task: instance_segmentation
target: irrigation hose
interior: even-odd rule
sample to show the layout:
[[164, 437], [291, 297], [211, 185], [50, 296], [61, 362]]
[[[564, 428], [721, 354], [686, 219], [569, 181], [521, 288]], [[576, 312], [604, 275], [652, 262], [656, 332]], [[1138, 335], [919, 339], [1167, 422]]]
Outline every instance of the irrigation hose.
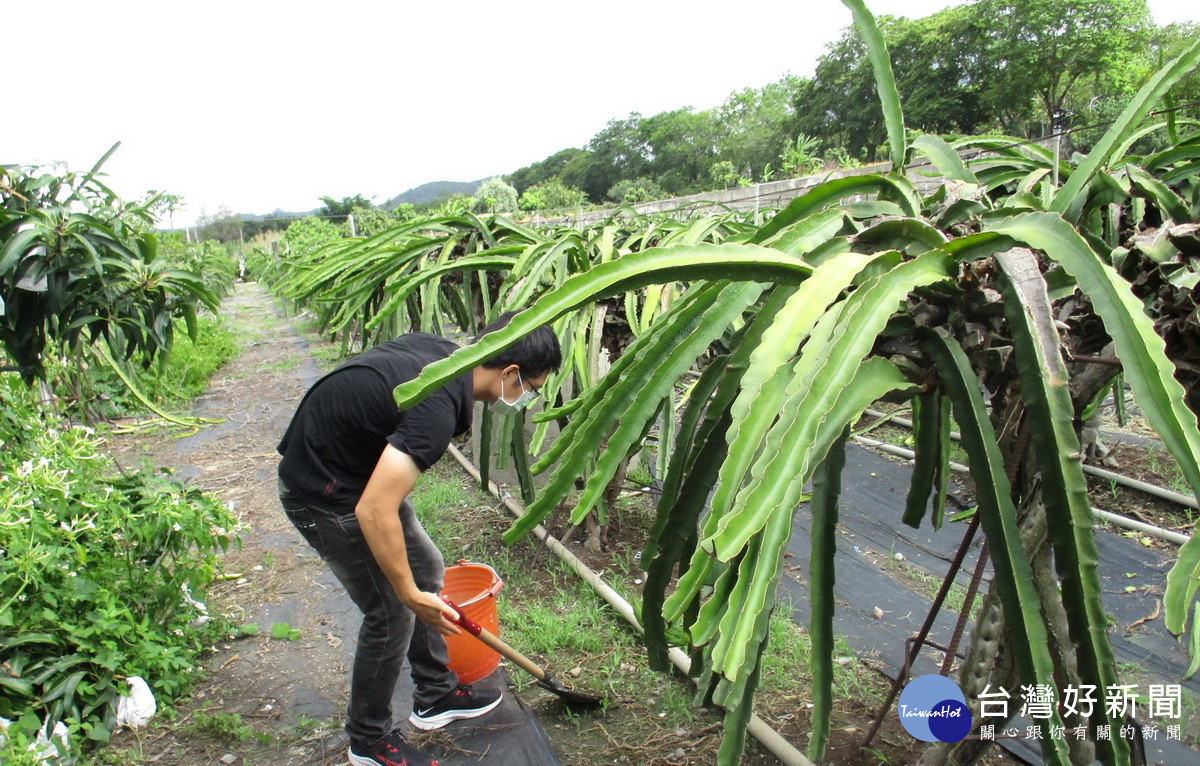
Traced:
[[[1178, 545], [1182, 545], [1189, 541], [1191, 537], [1174, 531], [1152, 525], [1093, 507], [1091, 508], [1094, 516], [1116, 526], [1153, 536]], [[863, 437], [852, 437], [858, 443], [891, 454], [909, 459], [915, 459], [915, 452], [907, 449], [876, 440]], [[961, 464], [950, 462], [951, 469], [960, 472], [968, 472], [968, 468]]]
[[[1200, 503], [1196, 498], [1110, 471], [1090, 465], [1085, 464], [1081, 467], [1085, 473], [1107, 480], [1115, 482], [1119, 484], [1174, 503], [1195, 509], [1200, 509]], [[891, 417], [888, 421], [910, 429], [914, 426], [912, 420], [900, 417]], [[864, 412], [872, 417], [886, 417], [887, 413], [869, 409]], [[956, 432], [950, 432], [951, 439], [958, 441], [961, 436]]]
[[[532, 532], [556, 555], [569, 566], [586, 582], [640, 634], [644, 632], [636, 616], [632, 605], [583, 562], [557, 540], [543, 526], [537, 525]], [[786, 766], [817, 766], [777, 732], [753, 713], [748, 726], [749, 733], [753, 736]], [[500, 490], [495, 483], [489, 481], [487, 490], [498, 497], [513, 515], [520, 518], [526, 511], [512, 496]], [[453, 445], [449, 445], [449, 451], [462, 466], [477, 482], [481, 478], [478, 468]], [[691, 665], [690, 658], [678, 648], [673, 648], [668, 652], [672, 663], [684, 673], [688, 675]]]

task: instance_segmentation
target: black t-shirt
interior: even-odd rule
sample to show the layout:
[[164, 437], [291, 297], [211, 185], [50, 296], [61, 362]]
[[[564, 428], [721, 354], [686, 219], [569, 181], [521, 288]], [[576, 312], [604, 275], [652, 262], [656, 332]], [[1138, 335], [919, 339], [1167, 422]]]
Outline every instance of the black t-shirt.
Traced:
[[444, 454], [452, 438], [466, 432], [471, 425], [473, 400], [470, 372], [450, 382], [407, 410], [398, 410], [392, 392], [399, 383], [414, 379], [428, 363], [447, 357], [458, 348], [453, 342], [432, 334], [412, 333], [396, 338], [351, 359], [318, 381], [306, 394], [277, 448], [282, 457], [278, 473], [292, 500], [338, 513], [352, 513], [387, 443], [410, 456], [421, 471], [425, 471]]

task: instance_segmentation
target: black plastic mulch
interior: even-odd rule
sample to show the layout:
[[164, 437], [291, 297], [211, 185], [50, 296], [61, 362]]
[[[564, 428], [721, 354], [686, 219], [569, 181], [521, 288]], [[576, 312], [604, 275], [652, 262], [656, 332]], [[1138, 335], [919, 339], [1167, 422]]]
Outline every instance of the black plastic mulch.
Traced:
[[[931, 575], [930, 594], [936, 592], [966, 532], [966, 522], [948, 523], [936, 535], [927, 520], [918, 531], [900, 523], [912, 468], [850, 444], [842, 484], [835, 592], [837, 600], [835, 627], [860, 657], [874, 657], [887, 675], [895, 679], [904, 663], [907, 639], [917, 634], [926, 618], [933, 598], [919, 594], [880, 570], [881, 564], [899, 554]], [[1161, 616], [1135, 625], [1156, 612], [1171, 559], [1127, 537], [1101, 530], [1097, 532], [1104, 607], [1113, 620], [1109, 633], [1118, 664], [1137, 664], [1141, 695], [1145, 697], [1150, 683], [1180, 684], [1200, 698], [1200, 679], [1181, 680], [1189, 662], [1185, 647], [1167, 633]], [[804, 507], [796, 515], [779, 596], [791, 600], [794, 619], [806, 627], [809, 619], [808, 582], [810, 516]], [[1146, 742], [1148, 762], [1165, 766], [1200, 764], [1200, 755], [1176, 740], [1167, 740], [1160, 721], [1157, 739]], [[1042, 763], [1037, 739], [1003, 740], [1004, 747], [1024, 761]], [[942, 611], [928, 638], [944, 646], [949, 643], [958, 614]], [[926, 648], [909, 674], [939, 673], [942, 654]], [[975, 537], [957, 581], [966, 586], [977, 561], [984, 537], [980, 531]], [[1144, 724], [1155, 722], [1140, 705], [1136, 717]], [[1022, 731], [1034, 722], [1018, 718], [1011, 725]], [[1020, 690], [1009, 690], [1013, 708], [1020, 706]], [[958, 651], [964, 651], [969, 637], [969, 625]], [[1122, 681], [1132, 683], [1127, 672], [1121, 672]], [[888, 715], [895, 716], [895, 702]]]

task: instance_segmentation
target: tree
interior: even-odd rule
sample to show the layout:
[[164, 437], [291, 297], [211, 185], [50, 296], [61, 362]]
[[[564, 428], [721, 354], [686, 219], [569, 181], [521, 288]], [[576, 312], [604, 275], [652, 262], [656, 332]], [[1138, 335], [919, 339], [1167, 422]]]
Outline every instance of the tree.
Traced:
[[[990, 78], [980, 68], [986, 58], [980, 53], [987, 45], [973, 5], [951, 8], [918, 20], [885, 16], [878, 21], [892, 56], [892, 68], [909, 127], [925, 132], [970, 134], [993, 121], [992, 113], [984, 108], [979, 91]], [[841, 146], [851, 157], [875, 160], [886, 135], [875, 91], [874, 74], [859, 31], [852, 27], [820, 58], [814, 78], [799, 84], [794, 99], [796, 131], [817, 138], [825, 154]], [[1009, 100], [1005, 106], [1024, 102]], [[1025, 115], [1025, 109], [1017, 109], [1017, 115]]]
[[304, 257], [324, 245], [341, 238], [341, 231], [339, 226], [326, 219], [310, 216], [292, 222], [284, 233], [283, 240], [289, 253], [297, 257]]
[[857, 31], [849, 30], [819, 59], [813, 79], [800, 82], [794, 97], [795, 132], [820, 138], [822, 150], [841, 145], [854, 157], [874, 158], [877, 148], [885, 139], [882, 118], [874, 92], [874, 84], [865, 47]]
[[732, 93], [715, 112], [720, 134], [717, 144], [719, 159], [731, 162], [739, 173], [746, 173], [756, 179], [763, 180], [768, 168], [777, 169], [780, 155], [791, 141], [791, 133], [795, 117], [795, 98], [804, 81], [799, 78], [789, 76], [759, 89], [748, 88]]
[[394, 218], [398, 220], [409, 220], [417, 217], [416, 207], [411, 203], [399, 203], [393, 208], [391, 212]]
[[[354, 228], [357, 236], [369, 237], [395, 225], [401, 218], [394, 210], [390, 212], [381, 208], [356, 206], [349, 211], [354, 221]], [[351, 234], [348, 220], [344, 227], [344, 232], [347, 237]]]
[[94, 177], [116, 146], [88, 173], [67, 172], [57, 175], [42, 168], [0, 166], [0, 330], [0, 343], [27, 383], [45, 378], [45, 356], [63, 354], [75, 363], [76, 385], [82, 373], [84, 355], [102, 343], [117, 360], [137, 359], [146, 366], [172, 345], [176, 320], [183, 320], [193, 333], [198, 305], [216, 312], [220, 299], [199, 275], [172, 267], [159, 255], [156, 235], [151, 232], [154, 198], [142, 203], [125, 203]]
[[325, 195], [319, 199], [324, 203], [324, 207], [317, 211], [317, 216], [326, 217], [336, 223], [344, 223], [354, 208], [370, 208], [374, 207], [372, 203], [361, 195], [357, 194], [351, 197], [344, 197], [340, 200]]
[[1069, 95], [1078, 83], [1126, 67], [1147, 44], [1152, 26], [1146, 0], [982, 0], [971, 7], [979, 26], [987, 31], [988, 43], [985, 70], [991, 81], [984, 90], [984, 101], [999, 114], [1007, 105], [1035, 99], [1040, 106], [1042, 125], [1048, 128], [1055, 120], [1055, 115], [1070, 110]]
[[709, 169], [709, 175], [714, 188], [723, 190], [738, 187], [748, 186], [751, 181], [739, 173], [733, 163], [727, 160], [722, 160], [712, 164]]
[[554, 210], [576, 208], [586, 203], [586, 196], [582, 190], [574, 187], [566, 186], [557, 178], [553, 178], [525, 189], [519, 200], [520, 208], [526, 210]]
[[167, 213], [170, 229], [174, 229], [173, 215], [175, 211], [186, 207], [183, 196], [150, 190], [149, 195], [153, 201], [150, 204], [150, 212], [157, 218], [161, 218], [162, 211]]
[[514, 172], [505, 179], [509, 183], [517, 190], [518, 194], [524, 193], [529, 187], [544, 183], [554, 178], [560, 178], [569, 164], [581, 155], [587, 155], [587, 150], [575, 148], [568, 148], [551, 155], [545, 159], [522, 168]]
[[624, 204], [633, 204], [667, 198], [668, 194], [653, 179], [646, 177], [622, 180], [608, 190], [607, 196], [609, 200]]
[[992, 120], [991, 114], [982, 107], [980, 91], [988, 82], [981, 69], [985, 39], [974, 7], [969, 5], [949, 8], [921, 19], [886, 19], [883, 26], [908, 127], [929, 133], [972, 134]]
[[234, 213], [227, 206], [221, 205], [215, 214], [208, 215], [202, 210], [196, 221], [197, 236], [198, 240], [216, 240], [220, 242], [240, 241], [243, 223], [243, 216]]
[[[582, 182], [578, 184], [594, 202], [603, 200], [611, 187], [619, 181], [650, 175], [651, 152], [642, 129], [642, 116], [635, 112], [621, 120], [612, 120], [590, 140], [588, 147], [590, 153]], [[564, 183], [575, 183], [568, 174], [563, 173]]]
[[650, 157], [650, 174], [668, 194], [684, 194], [699, 190], [705, 186], [709, 168], [716, 156], [720, 130], [715, 113], [711, 111], [694, 112], [690, 106], [673, 111], [663, 112], [643, 120], [639, 127]]
[[517, 193], [513, 187], [497, 177], [484, 181], [475, 192], [474, 210], [492, 213], [503, 213], [515, 211], [519, 209]]

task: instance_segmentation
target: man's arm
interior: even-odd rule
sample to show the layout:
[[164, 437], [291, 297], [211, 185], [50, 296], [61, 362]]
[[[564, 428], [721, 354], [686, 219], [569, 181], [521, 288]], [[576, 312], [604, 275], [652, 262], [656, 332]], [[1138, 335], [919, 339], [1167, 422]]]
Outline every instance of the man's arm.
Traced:
[[355, 509], [365, 539], [373, 555], [395, 591], [398, 598], [422, 620], [445, 636], [462, 632], [446, 619], [445, 612], [447, 608], [437, 595], [419, 590], [414, 581], [408, 561], [403, 528], [398, 513], [399, 506], [412, 490], [421, 472], [410, 456], [389, 444], [384, 450]]

